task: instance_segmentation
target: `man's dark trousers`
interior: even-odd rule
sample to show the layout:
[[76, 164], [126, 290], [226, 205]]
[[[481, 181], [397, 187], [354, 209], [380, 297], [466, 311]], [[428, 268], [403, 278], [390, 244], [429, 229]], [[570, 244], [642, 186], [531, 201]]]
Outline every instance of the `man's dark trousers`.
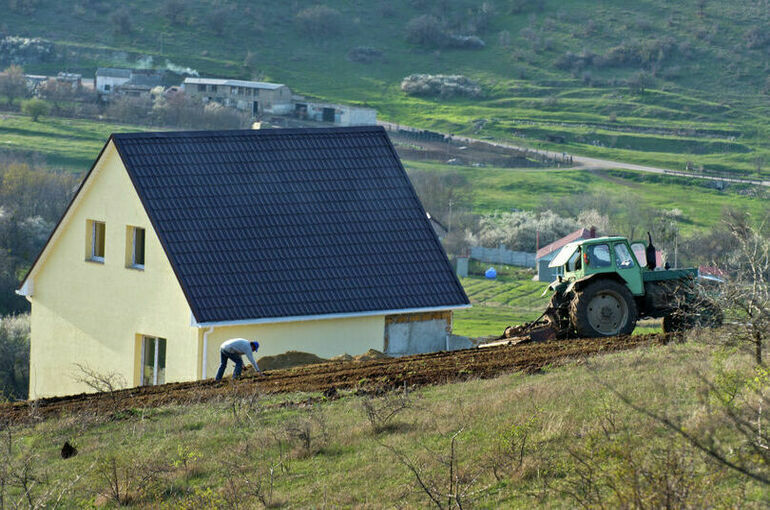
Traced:
[[232, 360], [235, 364], [233, 375], [234, 380], [240, 376], [242, 370], [243, 364], [242, 358], [240, 354], [235, 354], [220, 350], [221, 360], [220, 366], [216, 375], [216, 380], [220, 380], [223, 376], [225, 371], [228, 359]]

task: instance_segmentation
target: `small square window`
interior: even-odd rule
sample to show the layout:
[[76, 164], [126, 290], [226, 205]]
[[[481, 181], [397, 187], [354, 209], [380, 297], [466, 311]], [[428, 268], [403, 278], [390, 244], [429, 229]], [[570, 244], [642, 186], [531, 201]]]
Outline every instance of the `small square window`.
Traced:
[[103, 222], [92, 220], [87, 220], [87, 236], [86, 259], [91, 261], [104, 263], [105, 255], [105, 223]]
[[144, 228], [129, 226], [127, 228], [126, 245], [126, 266], [137, 269], [144, 269], [145, 263], [145, 244], [146, 232]]

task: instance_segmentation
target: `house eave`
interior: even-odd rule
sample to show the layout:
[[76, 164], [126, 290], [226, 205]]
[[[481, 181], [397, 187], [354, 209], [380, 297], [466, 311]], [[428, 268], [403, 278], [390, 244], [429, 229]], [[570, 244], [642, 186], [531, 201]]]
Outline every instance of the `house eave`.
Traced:
[[471, 308], [470, 304], [463, 305], [455, 305], [436, 307], [430, 307], [406, 309], [382, 310], [359, 312], [316, 315], [296, 316], [268, 318], [225, 321], [193, 322], [193, 326], [199, 328], [219, 327], [228, 326], [238, 326], [308, 321], [367, 317], [381, 315], [390, 315], [414, 313], [421, 313], [447, 311]]

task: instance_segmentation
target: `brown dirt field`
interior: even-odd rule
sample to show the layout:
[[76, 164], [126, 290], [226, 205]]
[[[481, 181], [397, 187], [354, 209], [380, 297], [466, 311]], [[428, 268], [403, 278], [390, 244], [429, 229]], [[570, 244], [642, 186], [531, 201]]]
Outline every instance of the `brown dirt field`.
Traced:
[[359, 389], [369, 392], [381, 391], [406, 385], [413, 387], [479, 378], [490, 378], [510, 371], [536, 372], [548, 365], [557, 365], [588, 356], [631, 349], [643, 346], [666, 344], [671, 338], [665, 335], [652, 334], [638, 336], [552, 341], [548, 342], [434, 353], [404, 357], [361, 361], [339, 361], [271, 371], [263, 378], [249, 371], [238, 381], [227, 380], [219, 381], [210, 380], [133, 388], [109, 393], [85, 394], [5, 404], [0, 405], [0, 423], [29, 423], [59, 416], [83, 412], [99, 415], [112, 415], [133, 409], [186, 404], [220, 400], [225, 398], [250, 396], [256, 393], [274, 393], [324, 391], [333, 387], [337, 389]]

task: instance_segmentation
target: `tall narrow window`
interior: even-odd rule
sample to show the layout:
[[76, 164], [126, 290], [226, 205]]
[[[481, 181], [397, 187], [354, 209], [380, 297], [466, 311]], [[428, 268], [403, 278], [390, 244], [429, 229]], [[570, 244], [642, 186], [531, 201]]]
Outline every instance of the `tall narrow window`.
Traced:
[[166, 355], [166, 339], [161, 338], [144, 336], [142, 339], [142, 379], [141, 383], [143, 386], [165, 384]]
[[126, 266], [129, 267], [139, 269], [143, 269], [145, 264], [145, 228], [128, 226], [127, 229], [127, 237], [126, 241], [127, 245], [126, 256]]
[[105, 253], [105, 223], [100, 221], [88, 220], [87, 223], [87, 236], [86, 259], [91, 261], [104, 263]]

